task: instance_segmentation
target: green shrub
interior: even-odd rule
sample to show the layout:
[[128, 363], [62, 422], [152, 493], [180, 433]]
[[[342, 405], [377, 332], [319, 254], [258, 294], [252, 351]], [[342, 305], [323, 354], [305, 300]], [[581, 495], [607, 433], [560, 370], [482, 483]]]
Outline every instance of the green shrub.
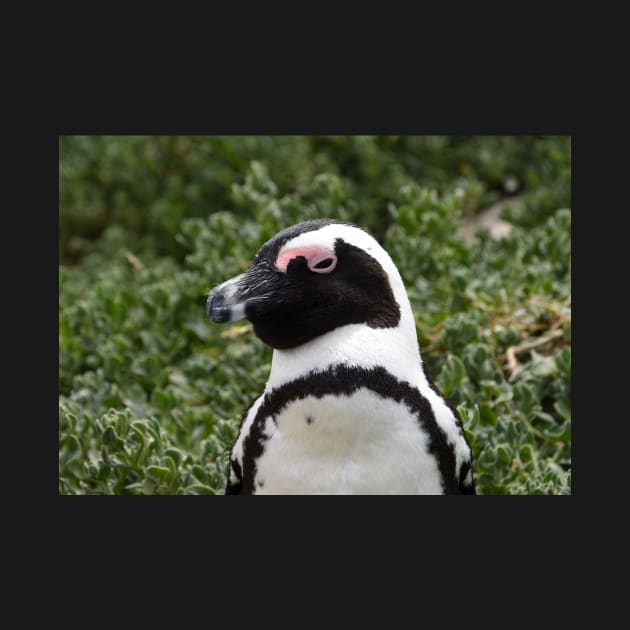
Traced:
[[[570, 291], [571, 219], [564, 179], [552, 186], [554, 174], [571, 163], [567, 138], [353, 138], [63, 138], [60, 147], [60, 251], [73, 252], [80, 265], [59, 265], [59, 492], [65, 494], [221, 494], [224, 488], [228, 454], [244, 410], [265, 385], [272, 352], [257, 339], [247, 321], [221, 327], [207, 321], [204, 304], [210, 288], [248, 267], [261, 244], [284, 227], [305, 219], [329, 216], [350, 220], [377, 233], [398, 266], [408, 289], [423, 355], [435, 380], [460, 411], [473, 448], [478, 492], [488, 494], [570, 494], [571, 464], [571, 295]], [[540, 204], [504, 239], [496, 241], [483, 231], [470, 243], [459, 236], [463, 219], [499, 190], [507, 176], [522, 177], [525, 198]], [[84, 243], [73, 251], [73, 238]]]
[[[460, 208], [468, 215], [508, 194], [521, 193], [525, 207], [511, 220], [532, 226], [560, 207], [570, 207], [570, 141], [569, 137], [459, 136], [229, 136], [63, 136], [59, 143], [60, 254], [62, 261], [74, 264], [90, 252], [95, 239], [111, 226], [118, 228], [112, 245], [147, 246], [161, 254], [175, 256], [181, 261], [185, 253], [174, 239], [184, 218], [201, 217], [230, 209], [239, 219], [259, 219], [242, 194], [242, 186], [249, 184], [251, 195], [272, 196], [279, 200], [290, 194], [299, 206], [318, 205], [320, 188], [335, 185], [349, 203], [348, 213], [381, 240], [392, 221], [386, 209], [396, 199], [401, 186], [412, 184], [434, 188], [441, 194], [453, 190], [464, 198]], [[251, 162], [258, 162], [261, 166], [250, 169]], [[272, 180], [272, 189], [264, 188]], [[271, 179], [262, 175], [263, 168]], [[325, 175], [337, 176], [330, 181]]]

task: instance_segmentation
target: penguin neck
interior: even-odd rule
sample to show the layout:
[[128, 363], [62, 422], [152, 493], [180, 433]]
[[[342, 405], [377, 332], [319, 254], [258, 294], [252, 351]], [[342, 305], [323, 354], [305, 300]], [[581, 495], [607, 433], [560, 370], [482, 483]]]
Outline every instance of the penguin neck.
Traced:
[[401, 317], [398, 326], [390, 328], [372, 328], [365, 324], [352, 324], [339, 327], [294, 348], [282, 350], [274, 349], [271, 370], [265, 391], [269, 391], [312, 372], [324, 371], [332, 366], [340, 364], [368, 369], [376, 367], [383, 367], [394, 376], [424, 390], [428, 385], [422, 367], [422, 361], [417, 339], [414, 320], [409, 302], [403, 287], [403, 296], [395, 287], [394, 291], [401, 311]]

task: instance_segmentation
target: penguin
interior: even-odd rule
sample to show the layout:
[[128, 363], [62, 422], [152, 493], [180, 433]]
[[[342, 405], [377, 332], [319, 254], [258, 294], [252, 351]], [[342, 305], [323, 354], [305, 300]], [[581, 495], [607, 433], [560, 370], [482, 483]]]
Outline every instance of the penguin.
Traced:
[[421, 356], [412, 310], [399, 270], [383, 247], [367, 232], [354, 224], [333, 219], [308, 220], [284, 229], [262, 245], [250, 269], [212, 289], [207, 300], [207, 316], [216, 324], [248, 319], [256, 336], [273, 349], [270, 374], [263, 392], [254, 399], [241, 420], [238, 436], [230, 451], [227, 494], [475, 494], [471, 451], [458, 412], [433, 383]]

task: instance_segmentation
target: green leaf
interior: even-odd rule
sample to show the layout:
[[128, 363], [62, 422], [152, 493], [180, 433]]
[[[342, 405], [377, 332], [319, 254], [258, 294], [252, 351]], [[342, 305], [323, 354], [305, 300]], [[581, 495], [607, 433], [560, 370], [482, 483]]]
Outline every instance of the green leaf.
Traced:
[[203, 484], [193, 484], [186, 487], [184, 493], [187, 494], [199, 494], [214, 495], [216, 494], [215, 490], [208, 486]]
[[77, 423], [77, 418], [75, 414], [71, 413], [65, 413], [64, 415], [65, 427], [68, 431], [72, 431], [75, 427]]
[[550, 427], [557, 427], [557, 420], [551, 415], [542, 411], [538, 411], [533, 414], [533, 420], [542, 422]]
[[554, 404], [554, 409], [563, 419], [567, 420], [571, 420], [571, 409], [566, 403], [564, 399], [558, 399]]
[[155, 465], [151, 465], [146, 468], [146, 473], [148, 478], [152, 478], [156, 480], [164, 482], [168, 481], [171, 473], [168, 467], [159, 466]]
[[114, 427], [110, 426], [105, 429], [102, 438], [102, 443], [106, 446], [110, 448], [114, 451], [122, 450], [124, 447], [124, 442], [116, 433]]
[[558, 367], [556, 361], [550, 357], [542, 357], [537, 355], [535, 360], [532, 361], [531, 366], [531, 372], [534, 377], [542, 378], [552, 376], [558, 372]]
[[523, 444], [519, 449], [519, 456], [522, 462], [527, 462], [531, 461], [534, 457], [534, 451], [533, 447], [529, 444]]
[[439, 383], [444, 395], [448, 396], [460, 386], [466, 374], [466, 371], [463, 362], [455, 355], [449, 354], [438, 378]]
[[480, 423], [484, 425], [495, 425], [497, 421], [498, 416], [497, 412], [493, 409], [491, 405], [487, 403], [480, 403], [478, 406], [479, 413]]
[[177, 466], [173, 458], [169, 456], [165, 456], [162, 460], [163, 463], [165, 463], [169, 471], [169, 480], [174, 480], [177, 476]]
[[571, 348], [563, 348], [555, 354], [554, 359], [557, 365], [561, 372], [569, 374], [571, 373]]
[[497, 459], [501, 462], [505, 464], [510, 464], [512, 461], [512, 457], [508, 446], [503, 444], [496, 447]]
[[202, 482], [206, 481], [207, 474], [204, 468], [196, 464], [194, 465], [193, 465], [191, 469], [192, 473], [196, 479]]
[[72, 461], [80, 457], [81, 455], [81, 448], [80, 443], [77, 437], [73, 435], [67, 435], [60, 443], [61, 450], [60, 463], [61, 467], [66, 466]]
[[183, 459], [182, 451], [176, 448], [170, 447], [165, 450], [165, 455], [166, 455], [173, 459], [174, 465], [179, 466]]
[[566, 421], [556, 429], [547, 431], [546, 436], [553, 442], [568, 442], [571, 437], [571, 423], [568, 421]]

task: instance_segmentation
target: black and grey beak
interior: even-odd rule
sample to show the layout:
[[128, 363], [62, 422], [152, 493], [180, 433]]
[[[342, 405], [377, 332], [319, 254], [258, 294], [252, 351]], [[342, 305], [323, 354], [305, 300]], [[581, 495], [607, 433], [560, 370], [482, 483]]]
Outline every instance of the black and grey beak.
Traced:
[[226, 323], [240, 320], [245, 318], [245, 302], [240, 299], [238, 285], [241, 275], [224, 283], [215, 289], [209, 294], [207, 302], [207, 309], [208, 317], [213, 321], [217, 323]]
[[251, 313], [252, 306], [256, 312], [265, 301], [274, 298], [278, 289], [284, 284], [282, 280], [283, 274], [271, 268], [265, 264], [257, 264], [244, 273], [223, 283], [210, 292], [207, 302], [207, 312], [210, 319], [217, 323], [224, 323], [237, 321], [247, 318]]

